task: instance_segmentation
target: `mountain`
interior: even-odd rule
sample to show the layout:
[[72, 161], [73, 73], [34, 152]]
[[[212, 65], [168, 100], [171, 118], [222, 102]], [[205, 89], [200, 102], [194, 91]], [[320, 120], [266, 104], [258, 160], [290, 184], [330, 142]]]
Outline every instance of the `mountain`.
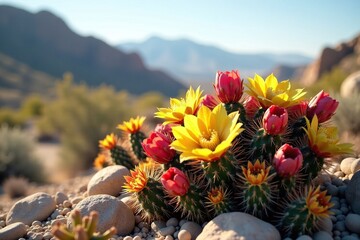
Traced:
[[298, 80], [303, 74], [307, 66], [307, 65], [296, 66], [282, 65], [278, 65], [278, 66], [271, 70], [272, 71], [268, 74], [272, 73], [278, 78], [276, 79], [282, 80], [289, 79], [294, 80]]
[[10, 57], [0, 53], [0, 106], [19, 107], [22, 101], [29, 95], [33, 94], [37, 94], [43, 96], [51, 97], [55, 95], [54, 88], [57, 79], [43, 72], [32, 69], [28, 66]]
[[182, 84], [164, 72], [156, 70], [150, 70], [145, 67], [139, 55], [134, 53], [128, 54], [117, 49], [94, 37], [84, 37], [79, 35], [74, 32], [58, 17], [47, 11], [41, 11], [34, 14], [17, 8], [2, 5], [0, 9], [0, 53], [8, 56], [16, 60], [25, 64], [29, 67], [45, 73], [56, 78], [60, 78], [66, 72], [72, 72], [74, 76], [75, 81], [87, 83], [90, 86], [98, 86], [102, 84], [111, 85], [120, 90], [126, 90], [134, 94], [140, 94], [149, 91], [157, 91], [169, 96], [177, 96], [179, 92], [185, 88]]
[[303, 74], [300, 78], [303, 83], [308, 86], [314, 83], [319, 80], [322, 75], [331, 71], [336, 67], [348, 75], [360, 69], [360, 34], [349, 41], [345, 42], [339, 44], [333, 48], [329, 47], [324, 48], [321, 53], [319, 57], [313, 62], [306, 67]]
[[137, 43], [123, 43], [116, 46], [120, 49], [128, 53], [137, 52], [142, 56], [146, 65], [153, 69], [162, 69], [167, 71], [187, 83], [193, 80], [203, 81], [213, 80], [217, 70], [239, 69], [242, 76], [252, 76], [255, 72], [260, 74], [268, 72], [277, 65], [283, 63], [287, 63], [291, 65], [299, 65], [309, 63], [312, 59], [303, 55], [295, 54], [248, 54], [232, 53], [214, 46], [200, 44], [186, 39], [172, 40], [167, 40], [157, 37], [152, 37], [143, 42]]

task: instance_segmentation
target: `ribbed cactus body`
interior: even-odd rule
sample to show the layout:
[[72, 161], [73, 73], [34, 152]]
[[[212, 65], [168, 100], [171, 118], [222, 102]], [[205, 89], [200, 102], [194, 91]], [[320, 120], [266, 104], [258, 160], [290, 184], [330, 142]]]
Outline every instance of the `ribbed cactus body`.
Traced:
[[234, 103], [228, 103], [224, 104], [226, 110], [229, 115], [232, 112], [238, 111], [240, 114], [240, 118], [239, 116], [238, 122], [243, 122], [241, 123], [246, 124], [247, 122], [245, 109], [242, 104], [241, 104], [238, 102]]
[[223, 213], [225, 213], [235, 211], [235, 203], [233, 197], [233, 193], [227, 190], [224, 191], [222, 188], [212, 188], [208, 194], [208, 201], [205, 208], [209, 209], [210, 214], [212, 219], [213, 218]]
[[312, 179], [316, 177], [323, 167], [324, 162], [324, 158], [320, 157], [319, 157], [313, 152], [309, 146], [305, 146], [300, 149], [302, 153], [303, 157], [303, 167], [300, 173], [303, 175], [303, 181], [307, 183], [310, 183]]
[[284, 235], [285, 236], [291, 237], [295, 238], [301, 235], [304, 235], [311, 232], [316, 226], [316, 217], [310, 213], [306, 205], [305, 199], [298, 199], [288, 204], [289, 205], [285, 209], [282, 217], [280, 221], [280, 228]]
[[133, 152], [138, 159], [140, 161], [144, 161], [146, 160], [146, 156], [141, 144], [142, 142], [146, 137], [144, 133], [140, 131], [133, 133], [130, 134], [130, 141], [132, 149]]
[[274, 199], [273, 200], [274, 191], [269, 184], [270, 183], [265, 182], [259, 185], [253, 185], [249, 183], [245, 183], [245, 186], [243, 186], [242, 199], [242, 206], [245, 212], [251, 213], [254, 215], [259, 217], [266, 216], [268, 211], [273, 203]]
[[134, 193], [137, 198], [138, 206], [136, 206], [142, 217], [146, 220], [153, 220], [166, 219], [169, 215], [169, 206], [164, 193], [162, 185], [159, 181], [152, 178], [149, 178], [147, 182], [146, 186], [141, 192]]
[[238, 160], [235, 159], [234, 154], [230, 151], [226, 153], [219, 159], [217, 161], [209, 162], [202, 161], [202, 167], [204, 171], [205, 177], [208, 181], [211, 186], [223, 186], [225, 187], [231, 185], [235, 178], [238, 167]]
[[295, 120], [290, 123], [288, 129], [292, 130], [290, 131], [289, 131], [286, 137], [289, 143], [294, 144], [295, 144], [302, 141], [306, 135], [304, 128], [306, 128], [306, 122], [305, 117], [302, 117]]
[[271, 164], [272, 162], [273, 157], [276, 151], [281, 145], [281, 140], [280, 136], [276, 135], [271, 135], [267, 134], [263, 128], [260, 128], [255, 134], [252, 138], [250, 142], [250, 147], [252, 154], [251, 156], [254, 162], [258, 159], [261, 161], [267, 161], [267, 163]]
[[110, 150], [111, 156], [115, 164], [124, 166], [128, 168], [128, 169], [132, 169], [134, 168], [134, 164], [132, 159], [129, 154], [125, 149], [120, 146], [116, 146]]

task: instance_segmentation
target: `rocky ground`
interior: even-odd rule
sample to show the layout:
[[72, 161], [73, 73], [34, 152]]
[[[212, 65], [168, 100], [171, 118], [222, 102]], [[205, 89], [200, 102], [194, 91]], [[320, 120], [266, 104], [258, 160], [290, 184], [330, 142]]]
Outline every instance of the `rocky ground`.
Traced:
[[[248, 239], [280, 239], [280, 234], [273, 226], [250, 215], [243, 213], [233, 213], [223, 214], [202, 226], [194, 222], [181, 219], [171, 218], [166, 221], [157, 221], [149, 223], [142, 221], [140, 217], [135, 215], [130, 207], [131, 199], [125, 195], [117, 196], [121, 189], [124, 174], [128, 174], [128, 170], [121, 166], [111, 166], [96, 173], [92, 171], [83, 174], [83, 175], [59, 184], [40, 186], [33, 186], [29, 189], [32, 194], [26, 198], [11, 200], [0, 194], [0, 239], [33, 239], [44, 240], [54, 239], [50, 229], [58, 222], [67, 223], [70, 212], [74, 209], [79, 209], [82, 214], [88, 215], [91, 210], [97, 210], [100, 214], [98, 226], [98, 231], [104, 231], [112, 226], [116, 226], [118, 233], [113, 236], [112, 240], [138, 240], [145, 239], [168, 240], [176, 239], [183, 240], [196, 239], [200, 240], [221, 239], [240, 239], [244, 237]], [[332, 198], [334, 205], [332, 209], [334, 215], [327, 221], [323, 221], [319, 227], [319, 231], [310, 236], [305, 235], [298, 238], [299, 240], [310, 239], [337, 239], [349, 240], [360, 239], [360, 158], [347, 158], [338, 163], [333, 163], [326, 172], [322, 172], [318, 179], [323, 189], [327, 189]]]

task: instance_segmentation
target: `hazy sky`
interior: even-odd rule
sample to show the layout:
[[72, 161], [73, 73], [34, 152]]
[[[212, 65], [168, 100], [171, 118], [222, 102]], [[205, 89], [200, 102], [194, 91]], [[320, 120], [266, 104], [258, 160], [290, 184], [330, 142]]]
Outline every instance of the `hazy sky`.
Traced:
[[360, 0], [246, 0], [227, 0], [223, 1], [207, 0], [185, 0], [181, 1], [167, 0], [130, 0], [126, 1], [118, 0], [87, 1], [83, 0], [0, 0], [0, 4], [7, 4], [17, 6], [35, 12], [44, 9], [49, 10], [64, 19], [71, 28], [82, 35], [92, 35], [112, 44], [129, 41], [141, 41], [151, 36], [157, 35], [168, 39], [187, 38], [203, 43], [214, 45], [233, 51], [242, 52], [272, 52], [276, 53], [293, 52], [316, 56], [324, 46], [332, 46], [341, 41], [350, 39], [360, 32]]

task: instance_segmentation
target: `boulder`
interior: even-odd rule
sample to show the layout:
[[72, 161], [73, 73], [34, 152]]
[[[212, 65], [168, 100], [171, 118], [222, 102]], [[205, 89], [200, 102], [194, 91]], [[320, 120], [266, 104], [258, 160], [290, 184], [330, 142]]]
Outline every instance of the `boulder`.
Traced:
[[357, 171], [353, 176], [349, 182], [347, 188], [345, 192], [346, 199], [348, 203], [351, 207], [352, 211], [357, 214], [360, 214], [360, 171]]
[[15, 222], [17, 223], [13, 223], [1, 229], [0, 230], [0, 239], [12, 240], [16, 240], [22, 237], [26, 234], [26, 227], [24, 223], [20, 222]]
[[341, 85], [340, 92], [341, 96], [345, 98], [348, 97], [350, 97], [357, 92], [360, 93], [360, 71], [358, 71], [356, 72], [351, 74], [345, 79]]

